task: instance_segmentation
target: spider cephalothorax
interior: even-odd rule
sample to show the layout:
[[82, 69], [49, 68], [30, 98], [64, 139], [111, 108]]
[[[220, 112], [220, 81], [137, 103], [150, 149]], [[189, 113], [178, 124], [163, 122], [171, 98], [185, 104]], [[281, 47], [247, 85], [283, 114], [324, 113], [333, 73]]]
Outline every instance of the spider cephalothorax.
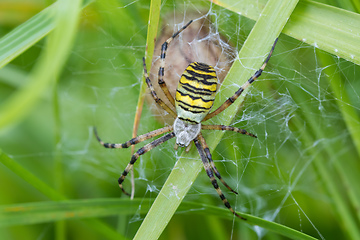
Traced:
[[132, 156], [131, 160], [118, 180], [119, 186], [124, 193], [129, 195], [123, 188], [122, 183], [138, 158], [142, 155], [161, 144], [175, 137], [176, 137], [176, 145], [183, 147], [188, 147], [191, 142], [194, 142], [204, 165], [205, 170], [213, 185], [226, 207], [237, 217], [244, 219], [234, 211], [218, 186], [215, 176], [231, 191], [237, 194], [222, 178], [213, 161], [210, 151], [206, 142], [200, 130], [224, 130], [233, 131], [257, 138], [254, 134], [249, 133], [245, 130], [229, 126], [219, 125], [202, 125], [201, 122], [205, 121], [215, 116], [220, 113], [232, 104], [251, 83], [260, 76], [271, 56], [277, 41], [276, 39], [266, 59], [260, 69], [242, 86], [218, 108], [214, 111], [210, 112], [213, 105], [217, 88], [217, 78], [214, 68], [204, 63], [192, 62], [185, 70], [180, 79], [174, 99], [170, 93], [163, 78], [164, 76], [165, 58], [168, 45], [176, 36], [193, 22], [190, 21], [170, 38], [164, 42], [161, 49], [159, 73], [158, 74], [158, 83], [171, 104], [176, 109], [176, 113], [158, 97], [153, 87], [146, 68], [145, 59], [143, 58], [144, 73], [148, 87], [154, 100], [158, 104], [175, 119], [173, 126], [167, 126], [139, 136], [121, 144], [117, 143], [104, 143], [99, 137], [94, 127], [95, 135], [98, 141], [106, 148], [126, 148], [130, 146], [165, 133], [165, 135], [147, 144], [141, 148]]
[[183, 147], [187, 147], [199, 134], [201, 129], [201, 123], [193, 124], [187, 122], [180, 119], [181, 118], [176, 118], [173, 125], [173, 130], [175, 134], [176, 138], [176, 145]]

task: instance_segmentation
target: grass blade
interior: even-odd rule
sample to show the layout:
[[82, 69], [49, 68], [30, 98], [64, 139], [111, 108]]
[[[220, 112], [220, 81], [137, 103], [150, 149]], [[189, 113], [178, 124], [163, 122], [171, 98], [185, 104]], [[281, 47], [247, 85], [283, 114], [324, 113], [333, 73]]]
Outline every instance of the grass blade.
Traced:
[[[158, 30], [159, 21], [160, 17], [160, 12], [161, 2], [162, 1], [158, 0], [151, 1], [149, 19], [149, 23], [146, 43], [145, 60], [147, 67], [147, 71], [150, 72], [152, 63], [153, 56], [155, 45], [155, 41]], [[145, 81], [145, 77], [143, 75], [143, 80], [140, 84], [140, 90], [136, 109], [136, 113], [134, 121], [132, 137], [134, 138], [138, 135], [137, 132], [140, 122], [143, 107], [147, 88]], [[131, 198], [134, 199], [135, 189], [134, 179], [133, 168], [131, 171], [131, 179], [132, 185]], [[135, 150], [135, 145], [131, 145], [131, 154], [133, 154]]]
[[62, 196], [56, 191], [50, 187], [45, 183], [39, 179], [34, 175], [28, 171], [15, 161], [4, 153], [0, 148], [0, 162], [10, 170], [12, 171], [19, 176], [36, 188], [45, 195], [51, 199], [56, 200], [63, 200], [66, 199]]
[[[27, 224], [34, 224], [50, 222], [68, 219], [77, 219], [95, 217], [101, 217], [117, 215], [119, 214], [124, 215], [140, 213], [146, 213], [149, 209], [150, 204], [141, 204], [145, 202], [152, 202], [152, 199], [136, 198], [132, 200], [126, 198], [122, 199], [116, 198], [109, 198], [103, 199], [68, 200], [55, 202], [42, 202], [8, 205], [0, 207], [0, 227], [6, 227]], [[257, 225], [268, 230], [293, 239], [315, 239], [305, 234], [282, 225], [249, 215], [244, 214], [248, 219], [248, 224]], [[181, 211], [186, 211], [191, 210], [192, 213], [219, 216], [224, 219], [232, 219], [233, 217], [227, 209], [191, 202], [183, 202], [178, 209]], [[143, 206], [139, 209], [139, 205]]]
[[[43, 38], [53, 30], [55, 26], [54, 21], [55, 14], [58, 3], [55, 3], [50, 6], [46, 8], [27, 21], [16, 28], [6, 35], [0, 39], [0, 69], [8, 63], [24, 52], [35, 44]], [[90, 4], [93, 0], [84, 0], [82, 7], [83, 8]]]
[[[327, 76], [327, 79], [337, 101], [338, 106], [348, 130], [358, 155], [352, 158], [348, 157], [345, 165], [344, 162], [334, 158], [333, 161], [335, 169], [336, 169], [345, 185], [352, 186], [354, 182], [358, 182], [358, 175], [354, 169], [358, 169], [358, 159], [360, 155], [360, 147], [359, 128], [358, 124], [360, 120], [355, 110], [351, 105], [347, 91], [341, 91], [341, 87], [343, 84], [341, 81], [341, 74], [337, 71], [333, 58], [319, 51], [317, 54], [323, 65], [328, 67], [324, 68], [324, 71]], [[356, 221], [351, 213], [353, 209], [359, 209], [360, 205], [360, 189], [356, 187], [350, 187], [346, 189], [346, 191], [352, 205], [352, 209], [347, 203], [347, 199], [344, 199], [345, 196], [334, 197], [334, 199], [338, 199], [335, 204], [338, 210], [339, 218], [342, 219], [341, 222], [346, 222], [345, 226], [348, 231], [350, 236], [354, 239], [360, 238], [360, 233], [357, 228]], [[337, 155], [335, 150], [326, 144], [325, 148], [329, 156]], [[335, 188], [337, 184], [333, 183], [335, 189], [330, 192], [332, 192], [341, 195], [340, 190]], [[321, 131], [315, 130], [318, 131], [317, 135], [322, 138], [326, 137]], [[355, 212], [358, 222], [360, 222], [360, 212]], [[326, 168], [326, 163], [319, 161], [324, 165], [323, 168]], [[312, 123], [313, 126], [316, 126], [316, 123]], [[323, 174], [328, 174], [325, 170]], [[330, 183], [334, 180], [330, 179]]]
[[[360, 65], [360, 52], [357, 45], [360, 41], [360, 15], [352, 12], [317, 2], [309, 1], [300, 1], [283, 30], [283, 33], [321, 49], [355, 63]], [[266, 0], [261, 0], [255, 5], [253, 1], [247, 0], [239, 1], [235, 2], [231, 0], [222, 0], [215, 3], [232, 11], [254, 20], [258, 19], [261, 11], [265, 5]]]
[[[0, 150], [0, 162], [7, 168], [34, 187], [47, 197], [53, 200], [57, 201], [66, 199], [66, 197], [60, 194], [44, 182], [39, 179], [34, 175], [30, 172], [17, 163], [11, 158], [4, 153], [4, 152]], [[43, 222], [40, 218], [33, 220], [30, 219], [33, 217], [30, 213], [30, 218], [28, 213], [24, 212], [25, 216], [15, 216], [11, 214], [9, 215], [5, 213], [7, 208], [6, 206], [2, 206], [0, 212], [0, 226], [5, 226], [25, 224], [30, 224], [32, 220], [34, 224], [37, 221]], [[116, 232], [105, 224], [98, 220], [94, 219], [92, 220], [88, 220], [87, 223], [89, 225], [95, 230], [104, 234], [109, 239], [124, 239], [126, 238]], [[9, 207], [15, 212], [22, 211], [24, 204], [16, 205], [14, 207]], [[42, 202], [34, 203], [36, 208], [36, 206], [41, 206]], [[59, 205], [59, 202], [50, 202], [54, 205]], [[60, 218], [53, 219], [53, 221], [62, 219]], [[33, 209], [35, 207], [31, 207], [27, 210]]]
[[81, 1], [73, 2], [69, 11], [65, 11], [64, 4], [56, 3], [46, 9], [5, 36], [0, 41], [0, 57], [0, 66], [3, 66], [11, 60], [30, 47], [47, 34], [57, 25], [56, 29], [52, 34], [42, 55], [28, 79], [27, 84], [20, 89], [15, 93], [5, 102], [0, 107], [0, 128], [4, 128], [17, 122], [29, 113], [41, 95], [51, 83], [54, 78], [61, 72], [62, 67], [66, 60], [74, 38], [81, 9]]

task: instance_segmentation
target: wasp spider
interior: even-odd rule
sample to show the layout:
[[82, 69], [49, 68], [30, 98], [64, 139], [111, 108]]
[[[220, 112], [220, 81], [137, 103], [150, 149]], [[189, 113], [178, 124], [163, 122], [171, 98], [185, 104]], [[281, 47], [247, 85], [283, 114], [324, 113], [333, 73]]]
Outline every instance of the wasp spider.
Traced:
[[217, 77], [214, 68], [204, 63], [194, 62], [189, 64], [182, 75], [180, 79], [174, 99], [170, 93], [164, 80], [164, 72], [166, 51], [171, 41], [193, 22], [190, 21], [171, 37], [163, 43], [161, 48], [160, 63], [158, 74], [158, 83], [173, 107], [176, 109], [176, 113], [159, 98], [156, 93], [148, 76], [144, 57], [143, 60], [144, 73], [147, 85], [155, 102], [159, 105], [175, 119], [172, 126], [167, 126], [139, 136], [124, 143], [105, 143], [99, 137], [95, 127], [94, 130], [95, 136], [102, 146], [106, 148], [127, 148], [130, 146], [165, 133], [167, 134], [155, 140], [141, 148], [132, 156], [131, 160], [118, 180], [119, 185], [121, 189], [125, 194], [129, 195], [123, 188], [122, 183], [138, 158], [142, 155], [163, 143], [175, 137], [176, 137], [176, 147], [188, 147], [192, 140], [198, 151], [204, 166], [206, 172], [213, 186], [226, 207], [236, 216], [246, 221], [246, 219], [237, 214], [230, 205], [219, 187], [215, 176], [232, 192], [237, 194], [222, 178], [213, 161], [211, 153], [205, 140], [201, 133], [201, 130], [223, 130], [232, 131], [247, 135], [256, 138], [256, 135], [250, 133], [245, 130], [234, 127], [221, 125], [202, 125], [201, 122], [210, 119], [223, 111], [233, 103], [241, 94], [251, 84], [260, 76], [269, 60], [274, 49], [277, 41], [275, 41], [269, 54], [261, 67], [254, 75], [217, 109], [210, 113], [210, 110], [213, 105], [217, 88]]

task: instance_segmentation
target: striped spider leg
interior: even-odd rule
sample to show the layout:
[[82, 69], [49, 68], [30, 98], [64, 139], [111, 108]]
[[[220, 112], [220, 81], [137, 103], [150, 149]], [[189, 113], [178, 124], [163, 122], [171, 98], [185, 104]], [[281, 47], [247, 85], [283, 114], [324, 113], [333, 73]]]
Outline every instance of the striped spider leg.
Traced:
[[130, 196], [130, 194], [125, 191], [122, 185], [122, 183], [130, 170], [131, 170], [134, 164], [141, 154], [142, 155], [168, 140], [169, 140], [175, 136], [174, 132], [172, 132], [174, 126], [168, 126], [163, 128], [155, 130], [132, 139], [124, 143], [106, 143], [102, 141], [98, 135], [96, 128], [94, 126], [94, 133], [96, 137], [100, 144], [106, 148], [127, 148], [131, 146], [151, 138], [155, 137], [164, 133], [171, 132], [153, 141], [136, 151], [132, 156], [131, 160], [118, 180], [119, 186], [123, 193]]
[[[200, 142], [207, 159], [211, 166], [211, 170], [215, 173], [215, 175], [223, 184], [226, 187], [232, 192], [236, 194], [239, 194], [231, 188], [222, 178], [214, 163], [213, 159], [208, 146], [206, 142], [204, 137], [203, 137], [201, 133], [200, 133], [197, 138]], [[213, 182], [212, 178], [211, 181]], [[216, 181], [215, 178], [214, 180]]]
[[178, 35], [194, 21], [192, 20], [189, 21], [189, 22], [178, 31], [175, 33], [168, 39], [162, 44], [161, 49], [160, 61], [160, 65], [158, 73], [158, 83], [161, 88], [168, 99], [172, 105], [173, 106], [175, 106], [175, 102], [174, 99], [170, 93], [163, 78], [164, 78], [164, 74], [165, 62], [166, 53], [168, 46], [173, 39]]
[[233, 103], [234, 103], [237, 98], [241, 95], [243, 91], [247, 88], [261, 75], [267, 64], [274, 50], [276, 44], [278, 40], [278, 38], [277, 38], [274, 43], [266, 59], [260, 69], [256, 71], [254, 75], [250, 77], [247, 82], [242, 85], [235, 93], [234, 95], [229, 98], [219, 107], [214, 111], [208, 114], [202, 121], [205, 121], [217, 115], [223, 111], [227, 108]]
[[253, 134], [246, 131], [246, 130], [234, 127], [222, 125], [203, 125], [202, 124], [201, 129], [206, 130], [218, 130], [227, 131], [231, 131], [239, 133], [250, 136], [256, 138], [257, 138], [257, 136]]
[[219, 172], [217, 170], [213, 163], [213, 161], [208, 147], [205, 140], [201, 134], [199, 134], [198, 137], [193, 140], [204, 166], [204, 168], [213, 186], [217, 192], [220, 198], [223, 202], [226, 207], [237, 217], [243, 220], [248, 220], [235, 212], [226, 198], [222, 192], [214, 176], [214, 172], [216, 173], [215, 174], [218, 178], [228, 189], [237, 194], [237, 192], [236, 192], [229, 187], [221, 177]]
[[[165, 104], [157, 95], [155, 90], [152, 85], [151, 81], [148, 75], [145, 60], [144, 56], [143, 58], [143, 62], [144, 74], [148, 88], [149, 88], [152, 96], [155, 102], [162, 108], [169, 113], [172, 117], [176, 118], [177, 117], [176, 113]], [[167, 92], [169, 92], [166, 85], [163, 85], [163, 87], [167, 89]]]

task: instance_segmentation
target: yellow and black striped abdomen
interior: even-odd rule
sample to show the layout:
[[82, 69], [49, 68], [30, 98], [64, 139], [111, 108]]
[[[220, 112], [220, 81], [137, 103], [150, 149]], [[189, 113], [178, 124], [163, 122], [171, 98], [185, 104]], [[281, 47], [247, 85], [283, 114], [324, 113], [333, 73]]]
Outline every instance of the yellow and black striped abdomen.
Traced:
[[193, 62], [186, 68], [179, 82], [176, 93], [175, 101], [175, 105], [177, 113], [178, 118], [182, 120], [193, 124], [200, 123], [204, 117], [208, 114], [210, 110], [213, 105], [217, 88], [217, 78], [216, 73], [214, 68], [208, 65], [203, 63]]

